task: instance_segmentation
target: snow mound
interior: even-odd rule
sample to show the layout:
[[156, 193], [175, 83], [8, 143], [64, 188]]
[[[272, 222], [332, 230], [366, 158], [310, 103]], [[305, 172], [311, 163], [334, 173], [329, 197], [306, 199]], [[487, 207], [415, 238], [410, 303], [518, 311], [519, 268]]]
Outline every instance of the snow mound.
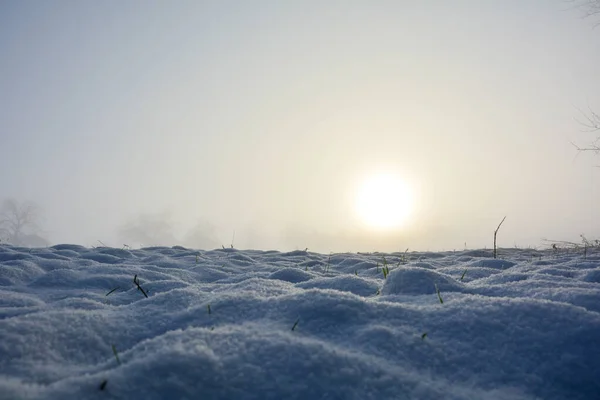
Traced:
[[306, 281], [312, 279], [313, 275], [305, 271], [293, 268], [286, 268], [279, 271], [272, 273], [268, 278], [281, 280], [293, 283], [297, 283]]
[[408, 295], [424, 295], [436, 293], [436, 284], [439, 291], [450, 292], [462, 292], [465, 288], [452, 277], [430, 269], [414, 267], [401, 267], [391, 271], [385, 282], [381, 291], [382, 295], [393, 295], [397, 294]]
[[496, 259], [483, 259], [479, 260], [470, 263], [467, 267], [473, 268], [482, 267], [486, 268], [504, 270], [512, 267], [518, 263], [506, 260]]
[[583, 274], [581, 279], [586, 282], [600, 283], [600, 267], [587, 271]]
[[339, 276], [331, 278], [318, 278], [296, 285], [296, 287], [307, 289], [317, 288], [322, 289], [328, 289], [339, 290], [337, 291], [352, 293], [359, 296], [371, 296], [375, 295], [380, 285], [375, 281], [369, 279], [365, 279], [350, 275], [351, 276]]

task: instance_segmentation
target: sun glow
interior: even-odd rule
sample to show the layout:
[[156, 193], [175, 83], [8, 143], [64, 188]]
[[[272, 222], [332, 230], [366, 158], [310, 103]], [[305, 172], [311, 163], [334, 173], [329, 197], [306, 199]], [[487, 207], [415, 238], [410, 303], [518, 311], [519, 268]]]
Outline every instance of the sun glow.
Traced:
[[379, 229], [389, 229], [398, 228], [405, 225], [413, 210], [413, 199], [411, 191], [405, 181], [392, 174], [376, 174], [366, 179], [358, 189], [355, 199], [355, 209], [360, 220], [369, 227]]

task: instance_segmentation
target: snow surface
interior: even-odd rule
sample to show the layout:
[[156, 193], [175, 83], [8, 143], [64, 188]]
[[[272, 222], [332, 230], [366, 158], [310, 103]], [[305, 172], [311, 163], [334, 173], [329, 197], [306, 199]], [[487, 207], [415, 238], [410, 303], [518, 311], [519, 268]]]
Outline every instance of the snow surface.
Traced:
[[[301, 251], [288, 252], [223, 249], [208, 251], [160, 247], [136, 250], [59, 245], [48, 248], [32, 249], [0, 246], [0, 399], [14, 399], [472, 399], [600, 399], [600, 254], [538, 252], [531, 250], [502, 250], [502, 259], [493, 259], [489, 251], [419, 253], [323, 254]], [[384, 256], [391, 272], [385, 280], [382, 271]], [[135, 274], [142, 290], [134, 283]]]

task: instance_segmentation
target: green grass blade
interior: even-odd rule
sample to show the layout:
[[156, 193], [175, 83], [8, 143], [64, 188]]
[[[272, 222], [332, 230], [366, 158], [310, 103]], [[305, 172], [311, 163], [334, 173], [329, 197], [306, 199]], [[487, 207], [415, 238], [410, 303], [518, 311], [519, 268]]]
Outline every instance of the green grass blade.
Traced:
[[442, 298], [438, 287], [436, 283], [435, 286], [438, 298], [441, 304], [443, 304], [443, 300]]
[[300, 318], [298, 318], [295, 322], [292, 328], [291, 329], [293, 332], [297, 326], [299, 322]]
[[114, 355], [116, 359], [118, 364], [120, 365], [121, 364], [116, 348], [114, 344], [112, 346], [112, 350]]

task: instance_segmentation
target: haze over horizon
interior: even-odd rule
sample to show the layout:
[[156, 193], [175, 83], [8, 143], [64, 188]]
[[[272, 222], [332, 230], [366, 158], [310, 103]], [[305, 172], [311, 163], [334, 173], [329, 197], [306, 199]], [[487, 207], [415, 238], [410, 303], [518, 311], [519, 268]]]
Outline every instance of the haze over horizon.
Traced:
[[[578, 109], [600, 111], [600, 30], [566, 1], [488, 1], [484, 2], [298, 1], [243, 1], [0, 2], [0, 197], [35, 201], [43, 211], [42, 232], [52, 243], [127, 245], [182, 245], [199, 248], [222, 247], [287, 250], [308, 248], [318, 252], [361, 251], [444, 250], [491, 247], [494, 228], [507, 215], [499, 235], [499, 246], [540, 246], [543, 238], [579, 241], [581, 233], [592, 239], [600, 238], [600, 158], [590, 153], [578, 153], [571, 143], [585, 145], [597, 136], [582, 132]], [[394, 200], [402, 214], [394, 226], [382, 227], [374, 223], [383, 213], [360, 216], [378, 209], [377, 197], [356, 210], [363, 184], [389, 173], [410, 191], [410, 201]], [[393, 188], [374, 187], [382, 199], [395, 196]]]

